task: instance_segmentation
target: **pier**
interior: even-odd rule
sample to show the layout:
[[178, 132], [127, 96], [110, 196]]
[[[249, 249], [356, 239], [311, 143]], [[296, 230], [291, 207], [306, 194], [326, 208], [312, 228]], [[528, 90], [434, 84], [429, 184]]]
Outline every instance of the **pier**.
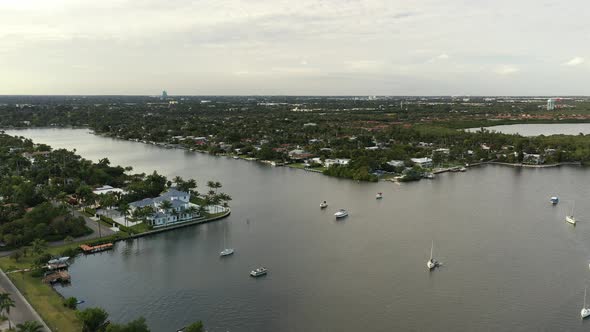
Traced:
[[48, 274], [43, 278], [43, 282], [45, 283], [52, 284], [57, 282], [68, 283], [70, 282], [71, 278], [70, 274], [66, 271], [61, 270], [63, 271], [58, 271]]
[[87, 254], [99, 252], [109, 250], [113, 248], [113, 243], [105, 243], [107, 244], [102, 244], [94, 246], [90, 246], [85, 244], [80, 245], [80, 247], [85, 254]]

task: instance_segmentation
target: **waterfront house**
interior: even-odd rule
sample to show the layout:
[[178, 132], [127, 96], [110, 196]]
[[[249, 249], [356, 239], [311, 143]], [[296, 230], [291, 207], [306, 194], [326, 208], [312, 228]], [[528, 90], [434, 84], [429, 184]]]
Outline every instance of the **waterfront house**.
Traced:
[[[198, 211], [199, 206], [190, 202], [191, 193], [180, 191], [173, 187], [156, 198], [147, 198], [139, 201], [133, 202], [129, 204], [132, 212], [140, 208], [151, 207], [153, 211], [153, 213], [145, 218], [152, 226], [157, 227], [167, 226], [171, 224], [177, 224], [193, 220], [201, 216]], [[169, 208], [163, 208], [164, 202], [169, 202]]]
[[349, 159], [325, 159], [324, 162], [324, 167], [328, 168], [335, 165], [346, 166], [350, 163], [351, 160]]
[[544, 163], [544, 158], [539, 154], [532, 154], [524, 153], [523, 159], [523, 163], [527, 164], [531, 164], [538, 165]]
[[423, 157], [425, 158], [411, 158], [411, 161], [418, 166], [424, 168], [431, 168], [433, 165], [432, 159], [427, 157]]
[[405, 166], [405, 165], [404, 161], [400, 160], [392, 160], [388, 162], [387, 163], [387, 164], [393, 167], [401, 167]]
[[119, 188], [115, 188], [111, 186], [107, 185], [104, 185], [104, 186], [96, 188], [92, 191], [95, 195], [102, 195], [110, 193], [114, 193], [124, 195], [128, 193], [124, 190]]

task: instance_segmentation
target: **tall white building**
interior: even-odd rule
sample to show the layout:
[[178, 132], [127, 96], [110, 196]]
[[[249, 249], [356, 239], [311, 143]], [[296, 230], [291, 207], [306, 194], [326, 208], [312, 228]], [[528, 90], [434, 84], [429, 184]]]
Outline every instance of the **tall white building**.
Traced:
[[550, 98], [550, 99], [547, 100], [547, 110], [551, 110], [550, 111], [555, 109], [556, 107], [555, 103], [555, 99]]

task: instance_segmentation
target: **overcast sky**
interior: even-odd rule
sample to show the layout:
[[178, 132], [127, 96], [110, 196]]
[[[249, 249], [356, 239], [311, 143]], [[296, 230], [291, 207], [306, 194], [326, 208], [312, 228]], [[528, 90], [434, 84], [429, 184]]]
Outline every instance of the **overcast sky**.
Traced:
[[235, 94], [344, 95], [590, 95], [590, 0], [553, 1], [535, 0], [204, 0], [0, 0], [0, 94], [158, 94], [165, 89], [172, 95]]

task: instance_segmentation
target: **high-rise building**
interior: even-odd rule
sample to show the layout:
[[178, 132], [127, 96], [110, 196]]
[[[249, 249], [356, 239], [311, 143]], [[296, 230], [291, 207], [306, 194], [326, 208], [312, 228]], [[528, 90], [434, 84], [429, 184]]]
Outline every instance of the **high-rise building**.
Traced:
[[555, 103], [555, 99], [550, 98], [550, 99], [547, 100], [547, 110], [554, 110], [556, 107]]
[[168, 95], [166, 90], [162, 91], [162, 97], [160, 98], [164, 99], [168, 98]]

